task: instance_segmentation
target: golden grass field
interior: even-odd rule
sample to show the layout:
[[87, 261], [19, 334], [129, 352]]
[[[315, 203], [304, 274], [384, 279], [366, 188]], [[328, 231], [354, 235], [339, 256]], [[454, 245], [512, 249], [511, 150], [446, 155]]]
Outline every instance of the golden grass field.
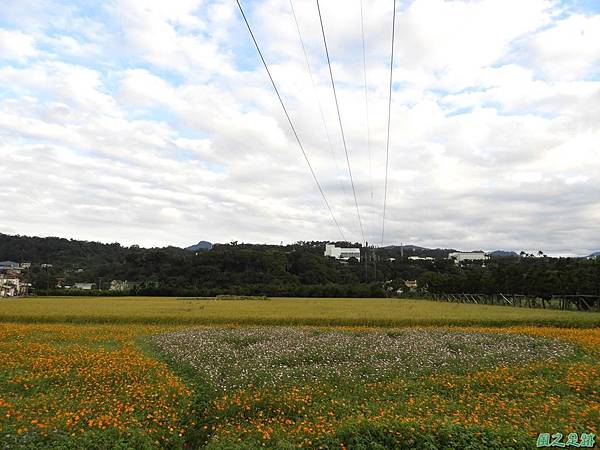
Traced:
[[154, 297], [33, 297], [29, 298], [0, 301], [0, 321], [13, 322], [127, 323], [170, 324], [210, 324], [323, 325], [404, 326], [416, 325], [495, 326], [529, 325], [573, 327], [589, 327], [600, 326], [600, 313], [520, 308], [499, 306], [447, 303], [422, 300], [390, 299], [289, 298], [276, 298], [264, 300], [238, 300], [186, 299]]

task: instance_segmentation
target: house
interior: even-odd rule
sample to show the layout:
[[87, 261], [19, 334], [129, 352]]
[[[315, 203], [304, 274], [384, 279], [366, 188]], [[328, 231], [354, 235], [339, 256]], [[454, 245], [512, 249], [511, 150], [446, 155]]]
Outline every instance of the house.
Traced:
[[51, 268], [54, 266], [51, 264], [43, 263], [45, 264], [41, 264], [41, 268]]
[[109, 290], [114, 291], [122, 291], [126, 290], [126, 281], [124, 282], [120, 280], [112, 280], [110, 284]]
[[361, 248], [343, 248], [335, 246], [335, 244], [326, 244], [325, 249], [324, 256], [332, 257], [339, 260], [347, 261], [351, 258], [355, 258], [360, 262], [361, 252]]
[[[395, 290], [396, 295], [401, 295], [405, 293], [405, 291], [409, 292], [413, 292], [417, 290], [418, 286], [417, 280], [402, 280], [403, 284], [403, 287], [402, 285]], [[394, 288], [391, 286], [392, 282], [392, 280], [388, 280], [385, 284], [389, 286], [387, 289], [391, 292]]]
[[95, 288], [95, 283], [75, 283], [72, 288], [74, 289], [87, 290], [91, 290]]
[[418, 260], [433, 260], [436, 258], [430, 257], [413, 256], [409, 256], [408, 259], [411, 260], [415, 261]]
[[141, 283], [137, 282], [132, 282], [117, 280], [112, 280], [110, 284], [110, 290], [113, 291], [128, 291], [136, 287]]
[[13, 274], [4, 273], [0, 275], [0, 297], [16, 297], [28, 294], [30, 285], [31, 284], [22, 282], [17, 275]]
[[418, 285], [417, 280], [405, 280], [404, 283], [404, 285], [412, 291], [418, 288]]
[[20, 278], [22, 267], [19, 263], [11, 261], [0, 261], [0, 297], [16, 297], [28, 294], [30, 285], [31, 284], [23, 282]]
[[459, 266], [462, 262], [469, 261], [485, 261], [489, 259], [489, 255], [482, 251], [477, 252], [455, 252], [449, 253], [448, 259], [455, 260], [453, 261]]
[[9, 270], [13, 271], [17, 271], [17, 272], [21, 270], [21, 267], [19, 263], [11, 261], [1, 261], [0, 264], [0, 272], [3, 271]]
[[30, 269], [31, 267], [31, 262], [24, 262], [20, 264], [20, 267], [23, 269]]
[[0, 264], [0, 275], [4, 275], [3, 276], [5, 280], [10, 279], [18, 279], [20, 275], [21, 269], [20, 265], [18, 263], [10, 261], [2, 261]]

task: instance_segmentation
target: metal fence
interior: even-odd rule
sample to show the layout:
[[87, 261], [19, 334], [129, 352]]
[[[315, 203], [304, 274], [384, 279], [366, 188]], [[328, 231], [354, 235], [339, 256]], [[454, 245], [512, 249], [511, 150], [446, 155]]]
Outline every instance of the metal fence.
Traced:
[[505, 294], [501, 293], [495, 294], [455, 293], [438, 293], [434, 294], [428, 293], [425, 297], [438, 301], [448, 302], [463, 303], [481, 304], [550, 309], [589, 311], [595, 311], [600, 310], [600, 296], [596, 295], [586, 295], [578, 294], [545, 296], [545, 297], [523, 294]]

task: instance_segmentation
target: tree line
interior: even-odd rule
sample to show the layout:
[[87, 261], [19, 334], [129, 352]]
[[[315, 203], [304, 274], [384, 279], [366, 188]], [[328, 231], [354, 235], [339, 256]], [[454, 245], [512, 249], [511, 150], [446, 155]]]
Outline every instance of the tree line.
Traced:
[[[404, 280], [416, 280], [422, 293], [440, 293], [523, 294], [541, 296], [572, 294], [600, 295], [600, 259], [536, 257], [532, 255], [499, 258], [458, 266], [447, 258], [448, 250], [410, 248], [410, 255], [436, 255], [434, 260], [408, 260], [405, 249], [394, 247], [373, 250], [362, 248], [363, 262], [352, 259], [346, 263], [322, 256], [326, 242], [312, 241], [282, 246], [232, 243], [215, 245], [211, 251], [191, 252], [177, 247], [151, 248], [53, 238], [0, 235], [0, 259], [32, 263], [32, 267], [22, 273], [39, 294], [66, 294], [67, 290], [55, 288], [59, 278], [67, 285], [85, 282], [94, 283], [106, 293], [111, 280], [125, 280], [136, 283], [130, 293], [136, 295], [210, 296], [223, 294], [246, 295], [336, 297], [378, 297], [396, 295], [399, 289], [405, 291]], [[52, 264], [52, 268], [42, 268], [41, 264]], [[338, 243], [347, 246], [360, 244]]]

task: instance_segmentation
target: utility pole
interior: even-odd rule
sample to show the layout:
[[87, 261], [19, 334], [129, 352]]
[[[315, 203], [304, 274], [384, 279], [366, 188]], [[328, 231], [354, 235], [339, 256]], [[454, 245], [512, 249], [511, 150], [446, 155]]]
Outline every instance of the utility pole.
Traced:
[[365, 242], [365, 246], [363, 254], [364, 254], [364, 258], [365, 274], [365, 283], [368, 283], [368, 242]]
[[377, 280], [377, 269], [376, 265], [377, 261], [377, 256], [375, 250], [375, 246], [372, 247], [373, 252], [374, 268], [374, 278], [376, 282]]

